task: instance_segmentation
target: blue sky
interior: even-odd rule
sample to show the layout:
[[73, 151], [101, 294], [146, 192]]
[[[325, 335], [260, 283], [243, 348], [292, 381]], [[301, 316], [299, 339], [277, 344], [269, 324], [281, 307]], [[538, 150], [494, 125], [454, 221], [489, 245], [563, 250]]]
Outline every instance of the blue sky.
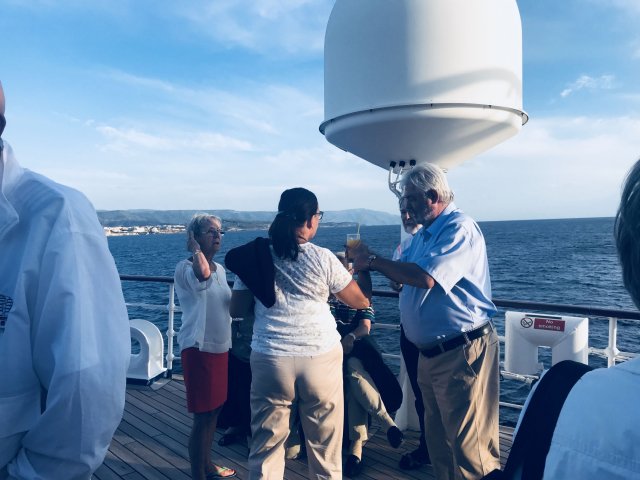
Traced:
[[[316, 192], [324, 211], [363, 207], [395, 213], [397, 204], [386, 183], [387, 172], [330, 145], [317, 130], [323, 118], [323, 36], [333, 0], [227, 0], [178, 2], [138, 0], [0, 0], [0, 31], [3, 36], [0, 73], [7, 99], [7, 127], [3, 137], [12, 145], [21, 164], [83, 191], [98, 209], [202, 209], [275, 210], [282, 189], [302, 185]], [[523, 23], [524, 107], [531, 119], [519, 135], [449, 172], [458, 205], [479, 220], [614, 216], [623, 176], [640, 154], [640, 0], [523, 0], [518, 2]]]

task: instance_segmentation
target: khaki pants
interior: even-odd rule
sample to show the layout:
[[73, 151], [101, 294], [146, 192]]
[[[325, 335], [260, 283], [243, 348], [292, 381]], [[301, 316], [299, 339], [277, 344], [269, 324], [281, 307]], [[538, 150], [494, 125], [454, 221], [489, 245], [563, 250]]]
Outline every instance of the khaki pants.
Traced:
[[385, 406], [377, 389], [371, 377], [366, 371], [360, 360], [354, 357], [349, 357], [347, 360], [346, 376], [347, 382], [347, 412], [349, 433], [349, 439], [353, 441], [358, 440], [365, 442], [368, 438], [368, 415], [370, 414], [376, 417], [387, 429], [393, 425], [393, 421], [386, 410]]
[[499, 394], [499, 343], [496, 333], [492, 332], [471, 342], [467, 345], [430, 358], [420, 355], [418, 362], [418, 381], [422, 394], [425, 407], [425, 424], [427, 435], [427, 445], [437, 480], [475, 480], [500, 467], [498, 410]]
[[309, 471], [311, 479], [342, 479], [341, 445], [342, 441], [344, 409], [342, 371], [342, 348], [339, 344], [328, 353], [312, 357], [300, 357], [268, 355], [252, 352], [251, 357], [252, 381], [251, 389], [252, 435], [249, 459], [250, 479], [279, 480], [283, 478], [285, 465], [285, 442], [288, 436], [292, 404], [297, 401], [301, 424], [306, 438]]

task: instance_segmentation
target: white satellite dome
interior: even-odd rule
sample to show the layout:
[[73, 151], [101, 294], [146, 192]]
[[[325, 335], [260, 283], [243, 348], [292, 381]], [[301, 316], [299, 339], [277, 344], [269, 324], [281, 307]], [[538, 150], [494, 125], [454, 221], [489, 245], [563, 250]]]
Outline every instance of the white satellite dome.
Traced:
[[516, 0], [337, 0], [330, 16], [325, 37], [325, 119], [319, 128], [329, 142], [385, 169], [393, 162], [414, 160], [418, 163], [429, 162], [448, 169], [504, 141], [519, 132], [528, 117], [522, 110], [522, 55], [521, 22]]

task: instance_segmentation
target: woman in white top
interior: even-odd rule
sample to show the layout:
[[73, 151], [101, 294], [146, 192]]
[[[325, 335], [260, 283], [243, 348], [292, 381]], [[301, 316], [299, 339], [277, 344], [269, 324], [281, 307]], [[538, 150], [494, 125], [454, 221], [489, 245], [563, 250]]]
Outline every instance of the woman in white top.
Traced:
[[319, 211], [316, 195], [303, 188], [293, 188], [282, 193], [278, 207], [279, 211], [269, 230], [274, 278], [269, 286], [276, 299], [268, 308], [260, 299], [259, 289], [249, 290], [246, 285], [250, 282], [231, 266], [227, 255], [227, 266], [241, 277], [234, 285], [231, 310], [233, 316], [242, 317], [253, 303], [255, 294], [255, 318], [251, 357], [252, 383], [251, 387], [252, 437], [249, 459], [250, 479], [283, 478], [285, 462], [285, 442], [289, 433], [291, 411], [296, 402], [306, 440], [310, 478], [342, 479], [341, 449], [343, 425], [342, 350], [338, 333], [327, 300], [332, 292], [343, 302], [355, 308], [368, 308], [369, 301], [344, 267], [331, 251], [313, 245], [310, 241], [315, 235], [323, 212]]
[[220, 249], [222, 237], [221, 222], [218, 217], [206, 214], [196, 214], [187, 227], [187, 249], [192, 253], [191, 257], [178, 263], [174, 277], [176, 290], [182, 310], [182, 324], [178, 334], [187, 399], [188, 411], [194, 414], [193, 424], [189, 442], [189, 453], [193, 479], [203, 480], [215, 478], [227, 478], [235, 476], [235, 470], [211, 463], [210, 452], [219, 412], [227, 397], [228, 351], [231, 345], [231, 320], [229, 309], [231, 295], [223, 266], [213, 261], [213, 257]]

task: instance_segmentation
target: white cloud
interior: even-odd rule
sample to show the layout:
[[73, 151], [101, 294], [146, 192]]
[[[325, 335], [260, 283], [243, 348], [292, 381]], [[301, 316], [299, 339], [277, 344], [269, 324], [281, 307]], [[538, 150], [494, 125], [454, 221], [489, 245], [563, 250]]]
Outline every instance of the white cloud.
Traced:
[[561, 97], [566, 97], [581, 90], [586, 89], [591, 91], [600, 90], [609, 90], [615, 87], [614, 86], [615, 76], [611, 75], [603, 75], [599, 77], [592, 77], [588, 75], [581, 75], [580, 77], [570, 84], [560, 93]]
[[[168, 109], [173, 109], [173, 118], [188, 118], [200, 111], [201, 121], [228, 129], [258, 136], [261, 141], [271, 141], [272, 138], [290, 136], [291, 130], [298, 130], [303, 126], [315, 131], [322, 118], [323, 112], [323, 99], [290, 86], [282, 84], [259, 83], [248, 80], [239, 81], [227, 90], [216, 88], [194, 88], [118, 71], [110, 71], [105, 74], [99, 73], [115, 82], [126, 86], [141, 87], [147, 96], [151, 92], [157, 96], [149, 109], [163, 105]], [[322, 82], [320, 77], [317, 82]]]
[[640, 15], [640, 2], [637, 0], [591, 0], [593, 3], [601, 5], [605, 8], [617, 8], [623, 11], [624, 13], [634, 15]]
[[631, 44], [630, 48], [632, 52], [632, 58], [636, 59], [640, 59], [640, 39], [635, 39]]
[[116, 82], [136, 87], [158, 90], [167, 93], [176, 93], [176, 88], [174, 85], [167, 81], [136, 75], [126, 72], [112, 69], [98, 74], [106, 77]]
[[221, 44], [233, 47], [237, 46], [263, 53], [273, 53], [278, 54], [282, 52], [290, 54], [311, 53], [321, 54], [323, 48], [324, 32], [333, 3], [325, 0], [253, 0], [246, 2], [239, 2], [235, 0], [217, 0], [213, 2], [203, 0], [198, 2], [192, 2], [188, 5], [178, 4], [173, 14], [187, 19], [202, 33], [212, 37]]
[[608, 118], [586, 117], [552, 117], [541, 119], [532, 119], [519, 135], [490, 151], [452, 171], [449, 176], [460, 207], [481, 220], [539, 218], [557, 218], [614, 216], [619, 199], [620, 186], [629, 168], [640, 157], [640, 120], [633, 117], [612, 117]]
[[170, 135], [156, 135], [147, 133], [134, 129], [121, 129], [110, 126], [100, 126], [95, 129], [109, 141], [105, 147], [108, 150], [113, 150], [125, 155], [136, 155], [140, 149], [146, 150], [169, 151], [181, 150], [211, 152], [230, 151], [249, 151], [253, 149], [250, 142], [230, 137], [214, 132], [174, 132]]

